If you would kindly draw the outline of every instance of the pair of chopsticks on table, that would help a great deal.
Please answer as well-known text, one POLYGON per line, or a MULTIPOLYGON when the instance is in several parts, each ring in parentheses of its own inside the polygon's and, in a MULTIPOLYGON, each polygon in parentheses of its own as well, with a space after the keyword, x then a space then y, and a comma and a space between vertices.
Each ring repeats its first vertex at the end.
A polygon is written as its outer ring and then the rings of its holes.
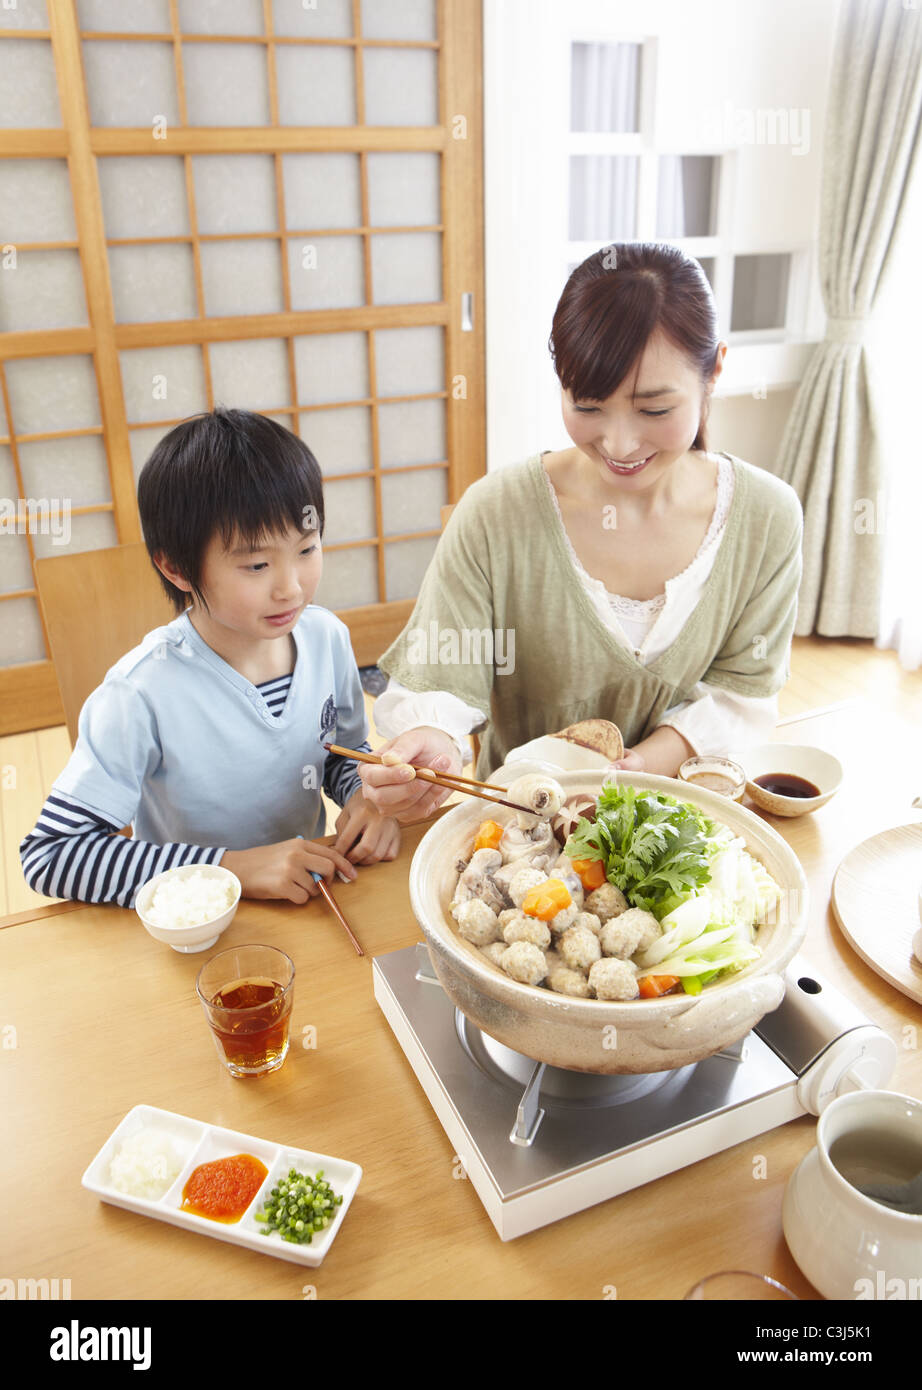
MULTIPOLYGON (((530 808, 514 803, 495 793, 504 792, 503 787, 458 775, 449 777, 426 768, 414 768, 416 778, 436 784, 452 791, 461 792, 487 800, 503 806, 533 814, 530 808)), ((334 899, 322 876, 314 871, 312 875, 326 901, 346 931, 358 954, 364 955, 362 948, 334 899)), ((329 752, 354 760, 384 765, 382 757, 346 748, 325 742, 322 746, 329 752)))

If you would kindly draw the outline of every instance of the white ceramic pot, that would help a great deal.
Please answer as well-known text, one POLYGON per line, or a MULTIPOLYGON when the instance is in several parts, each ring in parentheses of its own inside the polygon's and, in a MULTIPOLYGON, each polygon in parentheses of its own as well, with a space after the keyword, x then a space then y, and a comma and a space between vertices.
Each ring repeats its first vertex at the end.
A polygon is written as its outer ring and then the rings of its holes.
POLYGON ((886 1091, 862 1091, 841 1096, 827 1106, 817 1123, 817 1144, 798 1165, 785 1190, 782 1215, 784 1235, 792 1255, 805 1277, 828 1299, 844 1300, 893 1299, 922 1299, 922 1217, 895 1210, 863 1194, 844 1177, 831 1160, 828 1152, 837 1139, 866 1130, 880 1140, 888 1135, 915 1140, 922 1154, 922 1103, 914 1098, 886 1091))
MULTIPOLYGON (((490 811, 488 803, 468 798, 437 821, 421 841, 411 864, 409 887, 413 911, 425 935, 436 974, 452 1001, 472 1022, 490 1036, 527 1057, 566 1069, 606 1074, 647 1073, 673 1069, 704 1059, 746 1035, 765 1014, 778 1007, 784 995, 783 970, 804 942, 807 913, 807 886, 799 861, 784 840, 758 816, 714 792, 650 774, 618 773, 618 782, 667 793, 690 802, 743 837, 752 852, 784 890, 775 920, 759 929, 760 958, 748 968, 705 989, 698 997, 684 994, 621 1003, 571 997, 514 981, 459 935, 449 910, 458 875, 457 861, 469 858, 476 829, 490 811)), ((568 796, 582 791, 597 796, 606 774, 600 770, 555 773, 568 796)), ((521 766, 503 769, 492 781, 508 781, 503 772, 518 775, 521 766)))

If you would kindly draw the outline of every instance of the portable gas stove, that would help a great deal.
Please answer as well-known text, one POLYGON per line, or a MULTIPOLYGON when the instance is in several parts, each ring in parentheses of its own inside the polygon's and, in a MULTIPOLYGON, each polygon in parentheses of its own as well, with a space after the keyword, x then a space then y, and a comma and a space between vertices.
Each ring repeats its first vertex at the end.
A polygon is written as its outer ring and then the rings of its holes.
POLYGON ((670 1173, 807 1113, 817 1115, 834 1096, 853 1089, 885 1087, 898 1056, 895 1043, 798 957, 787 970, 784 1002, 739 1043, 695 1065, 646 1075, 605 1076, 564 1070, 528 1059, 487 1036, 455 1008, 435 976, 426 946, 422 943, 373 960, 374 994, 500 1237, 509 1240, 670 1173))

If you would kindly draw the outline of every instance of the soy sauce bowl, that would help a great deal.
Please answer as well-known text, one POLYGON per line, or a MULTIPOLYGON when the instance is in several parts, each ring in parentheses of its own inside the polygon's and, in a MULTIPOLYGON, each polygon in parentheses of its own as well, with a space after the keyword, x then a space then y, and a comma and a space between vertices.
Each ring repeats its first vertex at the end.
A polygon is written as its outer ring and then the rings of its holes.
POLYGON ((777 743, 764 745, 735 756, 746 772, 746 792, 751 801, 762 810, 774 815, 785 817, 796 817, 813 812, 826 804, 839 789, 843 776, 843 768, 838 759, 824 750, 814 747, 777 743), (819 795, 805 798, 781 795, 768 790, 754 780, 768 774, 788 774, 804 779, 819 789, 819 795))

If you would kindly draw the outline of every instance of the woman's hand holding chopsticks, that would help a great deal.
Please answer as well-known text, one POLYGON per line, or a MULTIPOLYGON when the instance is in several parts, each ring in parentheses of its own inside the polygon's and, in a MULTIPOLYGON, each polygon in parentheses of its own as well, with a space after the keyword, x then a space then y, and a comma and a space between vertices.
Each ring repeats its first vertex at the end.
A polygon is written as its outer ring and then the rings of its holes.
POLYGON ((426 726, 415 728, 380 746, 375 752, 386 760, 386 764, 357 763, 365 797, 383 814, 404 823, 426 818, 451 795, 451 790, 413 777, 409 765, 449 775, 461 773, 463 766, 454 740, 442 730, 426 726))

